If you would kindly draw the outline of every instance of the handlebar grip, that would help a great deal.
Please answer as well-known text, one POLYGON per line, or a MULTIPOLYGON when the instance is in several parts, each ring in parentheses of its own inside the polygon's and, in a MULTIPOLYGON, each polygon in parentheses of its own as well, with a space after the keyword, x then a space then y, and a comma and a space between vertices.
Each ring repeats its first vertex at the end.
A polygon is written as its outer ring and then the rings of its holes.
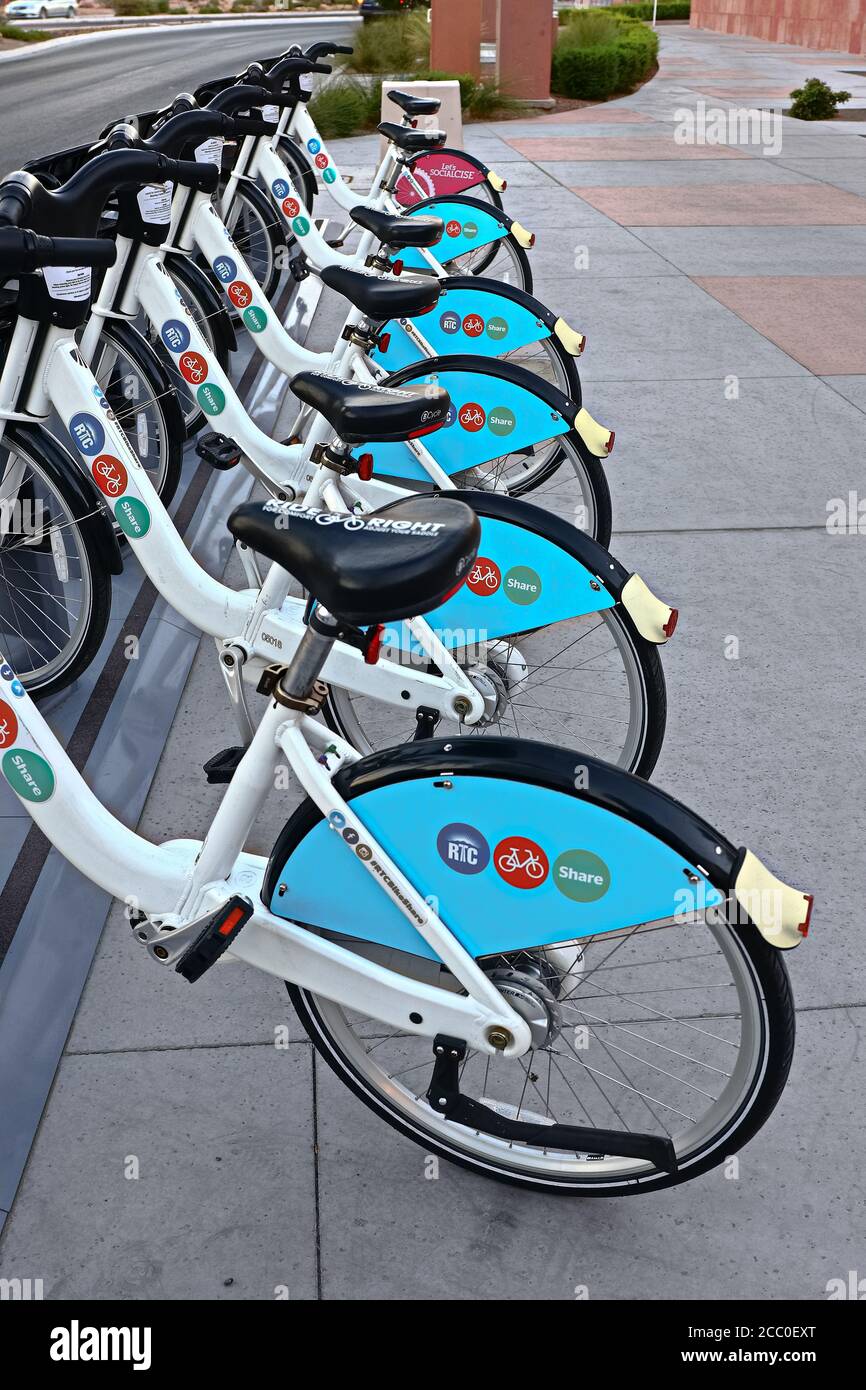
POLYGON ((167 160, 167 176, 180 185, 210 193, 217 191, 220 175, 220 170, 215 163, 186 160, 167 160))
POLYGON ((309 46, 304 53, 305 57, 312 61, 317 61, 321 58, 336 54, 351 55, 355 50, 350 46, 341 45, 326 41, 319 41, 309 46))
POLYGON ((255 116, 247 117, 240 116, 233 119, 234 134, 241 136, 252 135, 270 137, 277 133, 278 125, 255 116))
POLYGON ((37 264, 48 266, 84 265, 94 267, 106 267, 114 264, 117 251, 115 243, 108 238, 58 238, 37 236, 35 255, 37 264))
POLYGON ((38 235, 27 229, 6 226, 0 229, 0 273, 6 276, 26 274, 46 266, 111 266, 116 258, 116 245, 112 240, 99 238, 55 238, 38 235))
POLYGON ((7 193, 0 198, 0 227, 18 227, 24 218, 24 214, 29 210, 29 198, 24 188, 7 193))

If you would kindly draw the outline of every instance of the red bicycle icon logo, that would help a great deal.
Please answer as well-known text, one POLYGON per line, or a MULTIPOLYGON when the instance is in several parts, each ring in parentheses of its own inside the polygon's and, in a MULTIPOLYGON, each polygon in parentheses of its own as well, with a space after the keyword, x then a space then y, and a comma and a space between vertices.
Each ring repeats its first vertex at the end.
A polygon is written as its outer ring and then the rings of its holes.
POLYGON ((480 336, 484 328, 484 320, 475 315, 468 315, 463 322, 463 328, 465 333, 469 336, 480 336))
POLYGON ((104 490, 109 496, 117 496, 125 490, 125 481, 112 460, 106 459, 99 459, 96 464, 96 471, 104 482, 104 490))
POLYGON ((517 847, 512 847, 508 852, 497 859, 497 866, 502 873, 509 875, 516 873, 524 873, 528 878, 539 881, 545 877, 546 869, 541 860, 531 850, 525 850, 522 856, 517 847))
POLYGON ((494 862, 497 872, 510 886, 522 889, 532 889, 544 882, 549 872, 549 862, 543 849, 535 841, 519 835, 510 835, 496 846, 494 854, 494 862))
POLYGON ((207 367, 202 357, 195 353, 183 354, 180 360, 181 369, 187 380, 194 384, 199 384, 204 381, 207 374, 207 367))
POLYGON ((459 421, 462 427, 471 432, 475 432, 481 429, 486 421, 486 416, 482 407, 476 403, 470 402, 463 407, 459 414, 459 421))
POLYGON ((480 564, 476 562, 468 581, 473 587, 482 588, 494 591, 499 587, 499 573, 497 568, 488 563, 480 564))
POLYGON ((228 294, 232 301, 237 307, 242 309, 248 306, 252 300, 252 290, 245 282, 235 282, 229 287, 228 294))
POLYGON ((18 720, 13 712, 5 703, 0 705, 0 749, 11 746, 16 740, 18 733, 18 720))
POLYGON ((112 499, 119 497, 126 491, 128 484, 128 475, 126 469, 120 460, 110 455, 101 455, 94 460, 91 469, 93 477, 103 494, 112 499))

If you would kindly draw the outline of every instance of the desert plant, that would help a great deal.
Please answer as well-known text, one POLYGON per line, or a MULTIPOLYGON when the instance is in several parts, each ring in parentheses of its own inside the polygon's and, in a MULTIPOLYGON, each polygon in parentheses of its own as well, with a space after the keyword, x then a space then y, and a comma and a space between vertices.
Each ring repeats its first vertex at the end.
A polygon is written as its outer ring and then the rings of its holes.
POLYGON ((834 118, 837 113, 837 106, 850 100, 851 93, 844 91, 833 91, 828 84, 817 78, 809 78, 802 87, 794 90, 790 94, 793 100, 788 113, 791 117, 803 120, 826 120, 834 118))
POLYGON ((169 0, 111 0, 112 8, 117 16, 142 16, 169 13, 169 0))
POLYGON ((346 59, 346 67, 357 73, 382 72, 408 74, 429 60, 430 28, 424 13, 412 13, 393 17, 385 17, 366 23, 352 35, 354 53, 346 59))
POLYGON ((348 136, 370 128, 378 122, 381 100, 381 81, 376 79, 366 82, 358 77, 341 77, 318 87, 309 105, 311 115, 324 138, 338 138, 348 136))

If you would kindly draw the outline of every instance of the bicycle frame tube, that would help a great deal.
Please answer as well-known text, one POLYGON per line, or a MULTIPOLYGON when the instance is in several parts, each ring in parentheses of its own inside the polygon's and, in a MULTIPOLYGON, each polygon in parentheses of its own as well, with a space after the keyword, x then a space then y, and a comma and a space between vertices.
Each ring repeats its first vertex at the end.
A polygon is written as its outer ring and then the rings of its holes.
MULTIPOLYGON (((99 886, 160 925, 176 929, 204 917, 238 892, 253 903, 255 913, 226 953, 272 974, 423 1037, 443 1033, 460 1037, 486 1053, 494 1050, 486 1035, 491 1028, 505 1028, 513 1038, 506 1051, 519 1056, 530 1044, 529 1028, 504 1001, 491 982, 348 806, 345 815, 372 848, 371 875, 441 957, 467 992, 467 997, 416 983, 271 914, 258 899, 266 861, 243 854, 243 843, 271 788, 279 747, 301 782, 326 814, 345 805, 330 786, 330 775, 316 761, 316 741, 325 737, 336 748, 332 735, 272 702, 221 804, 204 844, 181 840, 157 846, 124 826, 97 800, 0 653, 0 770, 44 834, 67 859, 99 886), (388 887, 373 864, 386 873, 394 888, 388 887), (204 881, 208 871, 220 875, 204 881)), ((344 743, 336 762, 355 756, 344 743)))
MULTIPOLYGON (((304 601, 288 596, 290 577, 278 564, 272 567, 261 590, 234 591, 213 578, 191 557, 145 472, 109 408, 107 400, 76 347, 72 331, 50 327, 35 371, 23 419, 44 418, 55 409, 146 572, 166 601, 197 628, 223 642, 240 641, 253 662, 247 679, 277 656, 289 661, 303 636, 304 601)), ((420 661, 416 669, 384 659, 369 666, 358 651, 339 643, 331 649, 323 674, 326 681, 402 708, 429 705, 451 720, 456 717, 455 702, 468 709, 467 722, 475 722, 484 712, 483 700, 454 661, 446 662, 448 675, 429 676, 420 661)), ((412 620, 417 639, 433 659, 447 655, 426 621, 412 620)), ((5 369, 0 384, 0 402, 12 393, 12 377, 5 369)), ((24 320, 16 330, 22 345, 33 336, 24 320)), ((24 349, 15 352, 21 375, 28 364, 24 349)))

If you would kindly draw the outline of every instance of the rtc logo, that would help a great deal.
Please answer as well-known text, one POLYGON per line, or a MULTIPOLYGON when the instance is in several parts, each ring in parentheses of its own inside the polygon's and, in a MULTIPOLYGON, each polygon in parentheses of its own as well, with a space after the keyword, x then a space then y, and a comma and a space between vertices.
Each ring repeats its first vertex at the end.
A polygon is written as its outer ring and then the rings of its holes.
POLYGON ((530 889, 540 886, 548 876, 549 864, 546 854, 538 844, 528 838, 516 835, 507 837, 498 844, 494 852, 494 861, 497 872, 508 884, 521 889, 530 889))
POLYGON ((440 326, 443 332, 448 333, 449 335, 457 333, 460 327, 460 320, 458 315, 452 311, 447 311, 440 316, 440 326))
POLYGON ((282 210, 287 217, 292 218, 296 217, 300 211, 300 203, 293 197, 286 197, 282 203, 282 210))
POLYGON ((208 372, 207 362, 201 355, 193 351, 189 351, 182 354, 179 360, 179 367, 182 375, 190 384, 198 385, 206 379, 208 372))
POLYGON ((18 736, 18 719, 14 712, 7 703, 0 701, 0 750, 10 748, 18 736))
POLYGON ((463 330, 466 335, 472 337, 478 337, 484 332, 484 320, 476 314, 469 314, 463 320, 463 330))
POLYGON ((283 179, 276 179, 272 185, 272 192, 280 200, 286 198, 289 193, 289 185, 287 181, 283 179))
POLYGON ((490 849, 485 837, 471 825, 464 823, 452 823, 442 828, 437 837, 437 848, 440 856, 448 867, 463 875, 472 875, 482 872, 490 861, 490 849))
POLYGON ((318 153, 315 158, 315 164, 317 168, 321 170, 327 167, 329 160, 327 154, 323 153, 318 153))
POLYGON ((251 287, 245 282, 240 281, 236 281, 229 285, 227 292, 229 297, 236 307, 243 309, 249 306, 252 301, 253 295, 251 287))
POLYGON ((78 413, 73 416, 69 423, 69 432, 80 452, 86 455, 97 455, 101 450, 105 441, 105 434, 102 426, 97 419, 86 413, 78 413))
POLYGON ((216 274, 220 281, 225 284, 229 283, 234 280, 237 274, 237 268, 236 264, 232 258, 225 256, 220 256, 214 263, 213 267, 216 274))
POLYGON ((125 467, 120 460, 110 455, 99 455, 92 464, 92 474, 101 491, 110 498, 116 498, 120 496, 126 491, 128 484, 128 475, 125 467))
POLYGON ((449 237, 456 238, 460 236, 462 231, 461 224, 455 220, 450 220, 446 226, 446 233, 449 237))
POLYGON ((484 426, 486 419, 484 410, 478 403, 468 402, 461 408, 458 417, 461 427, 469 432, 477 432, 484 426))
POLYGON ((467 587, 478 596, 490 596, 499 589, 501 582, 501 572, 495 561, 479 556, 475 561, 474 565, 466 581, 467 587))

